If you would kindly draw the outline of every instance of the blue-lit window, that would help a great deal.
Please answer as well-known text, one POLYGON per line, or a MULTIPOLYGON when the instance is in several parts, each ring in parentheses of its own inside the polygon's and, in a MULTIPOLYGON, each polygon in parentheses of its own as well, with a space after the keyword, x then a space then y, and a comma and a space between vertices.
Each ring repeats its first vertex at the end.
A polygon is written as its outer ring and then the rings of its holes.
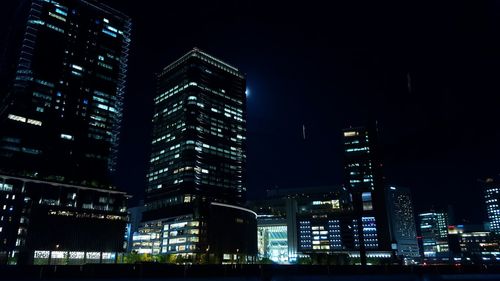
POLYGON ((63 9, 57 8, 56 8, 55 12, 61 15, 66 16, 67 16, 67 12, 62 10, 63 9))
POLYGON ((117 34, 116 34, 105 29, 102 29, 102 32, 106 34, 115 38, 117 37, 117 34))

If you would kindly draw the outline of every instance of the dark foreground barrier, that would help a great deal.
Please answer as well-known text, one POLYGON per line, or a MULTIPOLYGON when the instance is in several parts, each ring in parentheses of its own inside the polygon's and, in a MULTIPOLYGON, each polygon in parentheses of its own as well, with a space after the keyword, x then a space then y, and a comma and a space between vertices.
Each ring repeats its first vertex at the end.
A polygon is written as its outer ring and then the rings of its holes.
POLYGON ((175 280, 198 280, 202 279, 217 280, 273 281, 330 280, 368 280, 413 280, 417 281, 458 280, 500 280, 500 266, 366 266, 325 266, 303 265, 176 265, 149 263, 141 264, 90 264, 79 266, 67 265, 61 266, 0 266, 0 280, 98 280, 136 280, 140 279, 175 280))

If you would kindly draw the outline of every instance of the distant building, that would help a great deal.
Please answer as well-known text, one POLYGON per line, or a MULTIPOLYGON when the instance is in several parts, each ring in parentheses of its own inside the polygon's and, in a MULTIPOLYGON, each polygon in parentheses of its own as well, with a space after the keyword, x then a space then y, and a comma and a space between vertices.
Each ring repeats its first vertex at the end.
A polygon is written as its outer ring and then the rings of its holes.
POLYGON ((378 132, 376 127, 358 127, 352 128, 344 129, 343 133, 344 145, 344 166, 345 184, 347 191, 352 195, 353 211, 355 218, 357 231, 365 233, 355 238, 356 248, 362 252, 366 250, 391 251, 391 236, 388 218, 388 208, 386 202, 386 188, 382 171, 382 167, 380 151, 378 140, 378 132))
MULTIPOLYGON (((161 225, 159 253, 169 255, 178 255, 193 262, 209 260, 214 263, 228 263, 253 261, 257 253, 256 229, 256 213, 241 206, 246 192, 246 84, 244 74, 234 67, 200 50, 195 48, 163 69, 157 76, 157 93, 154 99, 153 129, 152 148, 149 169, 142 229, 140 233, 148 233, 151 225, 161 225)), ((153 254, 158 251, 152 247, 153 254)))
POLYGON ((425 259, 436 261, 441 261, 448 262, 450 254, 449 252, 448 233, 448 217, 446 212, 429 212, 419 214, 419 227, 423 245, 423 254, 425 259))
POLYGON ((396 247, 397 255, 405 258, 407 263, 416 262, 421 258, 417 238, 417 231, 410 190, 406 188, 390 186, 387 190, 388 199, 387 204, 389 211, 389 218, 391 230, 391 235, 396 247))
POLYGON ((500 184, 496 181, 494 181, 491 177, 482 183, 484 192, 484 198, 486 207, 487 215, 490 226, 491 231, 500 236, 500 184))
POLYGON ((115 262, 119 253, 124 251, 123 235, 127 218, 126 213, 126 194, 116 190, 112 183, 112 174, 115 170, 127 66, 128 47, 130 42, 131 21, 126 15, 94 0, 32 0, 30 8, 26 15, 25 30, 19 52, 19 59, 13 84, 9 92, 0 94, 0 195, 5 200, 0 220, 0 260, 14 263, 63 264, 79 264, 89 262, 115 262))
MULTIPOLYGON (((352 206, 349 193, 343 187, 328 186, 312 187, 288 189, 277 189, 268 191, 268 199, 250 202, 249 207, 257 212, 258 216, 259 242, 259 257, 268 258, 277 263, 292 263, 301 257, 330 258, 344 255, 354 259, 359 258, 359 249, 355 242, 358 236, 356 219, 352 212, 352 206), (285 233, 288 252, 288 257, 286 256, 285 239, 285 233)), ((371 248, 366 255, 371 258, 391 258, 391 252, 371 248)), ((376 231, 365 219, 365 236, 375 235, 376 231)), ((342 264, 341 260, 336 260, 335 263, 342 264)))
POLYGON ((498 237, 493 233, 484 229, 483 225, 454 225, 448 227, 448 235, 450 243, 450 251, 452 254, 454 262, 468 263, 481 264, 496 263, 500 262, 500 249, 498 237))

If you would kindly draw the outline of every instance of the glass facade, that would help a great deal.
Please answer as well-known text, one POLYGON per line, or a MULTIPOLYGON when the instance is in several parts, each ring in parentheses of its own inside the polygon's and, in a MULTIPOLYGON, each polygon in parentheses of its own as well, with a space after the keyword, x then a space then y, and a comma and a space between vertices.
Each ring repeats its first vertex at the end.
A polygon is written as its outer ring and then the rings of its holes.
POLYGON ((235 68, 197 49, 194 49, 164 69, 158 76, 158 91, 154 100, 153 131, 152 149, 148 177, 148 208, 160 208, 166 205, 188 203, 203 198, 229 203, 242 202, 245 191, 246 136, 246 112, 245 77, 235 68))
POLYGON ((19 61, 12 89, 4 98, 0 119, 2 130, 0 134, 0 173, 77 184, 108 187, 110 183, 109 175, 115 167, 127 67, 127 60, 131 23, 128 17, 109 7, 92 0, 32 0, 20 53, 19 61))
POLYGON ((0 239, 4 246, 0 243, 0 263, 6 254, 16 258, 19 263, 37 263, 39 258, 48 257, 47 263, 63 263, 95 260, 85 255, 98 252, 99 261, 115 260, 111 254, 123 251, 123 237, 127 216, 125 206, 126 194, 116 190, 110 178, 115 169, 130 40, 131 21, 127 16, 95 0, 31 0, 26 2, 30 7, 19 19, 26 19, 24 33, 19 43, 18 61, 9 92, 1 93, 0 119, 0 196, 9 197, 10 204, 3 204, 10 213, 0 214, 0 239), (2 221, 9 221, 9 227, 2 226, 2 221))
POLYGON ((192 254, 196 249, 196 245, 199 240, 200 228, 200 222, 185 218, 177 221, 163 221, 147 222, 140 227, 138 232, 133 234, 133 251, 142 254, 169 254, 173 253, 180 254, 192 254))
POLYGON ((201 255, 212 255, 210 259, 216 263, 227 262, 226 256, 232 260, 234 256, 246 259, 246 255, 255 257, 257 252, 256 231, 256 214, 239 206, 243 202, 246 191, 246 77, 236 68, 198 49, 194 48, 186 54, 163 69, 157 76, 157 92, 154 98, 153 128, 143 222, 144 226, 156 221, 168 221, 161 235, 162 239, 160 254, 193 254, 194 259, 200 262, 201 255), (237 241, 232 238, 239 235, 248 238, 237 241), (189 217, 190 221, 181 221, 177 218, 189 217))
POLYGON ((258 250, 259 258, 267 258, 276 263, 290 263, 288 248, 288 242, 287 225, 285 224, 283 225, 259 225, 257 230, 258 232, 258 250))

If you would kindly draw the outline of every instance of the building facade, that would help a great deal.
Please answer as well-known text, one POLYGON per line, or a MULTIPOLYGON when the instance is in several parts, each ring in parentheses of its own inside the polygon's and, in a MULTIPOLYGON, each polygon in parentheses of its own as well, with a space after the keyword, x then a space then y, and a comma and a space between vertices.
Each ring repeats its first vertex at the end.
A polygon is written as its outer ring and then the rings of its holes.
POLYGON ((422 238, 423 252, 424 258, 429 261, 435 261, 439 262, 443 261, 447 262, 450 256, 448 238, 448 217, 446 212, 430 212, 428 213, 423 213, 419 214, 419 224, 420 234, 422 238))
POLYGON ((410 190, 408 188, 389 186, 387 189, 386 195, 388 196, 387 204, 389 211, 389 219, 391 230, 392 239, 395 246, 397 255, 405 259, 405 263, 414 263, 419 261, 421 257, 417 239, 417 232, 415 218, 415 213, 414 213, 410 190))
POLYGON ((490 224, 491 231, 498 235, 500 234, 500 186, 494 179, 490 178, 482 182, 484 193, 484 199, 488 220, 490 224))
POLYGON ((154 99, 153 132, 152 149, 149 167, 147 192, 143 217, 144 225, 159 221, 167 232, 162 232, 161 254, 190 256, 194 261, 206 259, 200 255, 209 255, 212 262, 229 262, 240 261, 255 257, 257 249, 256 234, 256 217, 255 213, 240 206, 243 201, 246 189, 246 113, 245 76, 236 68, 210 55, 195 48, 162 70, 158 75, 157 94, 154 99), (171 232, 171 227, 178 224, 197 225, 192 229, 171 232), (227 221, 227 225, 217 228, 223 221, 227 221), (240 237, 241 241, 235 241, 234 237, 240 237))
MULTIPOLYGON (((267 199, 249 202, 249 207, 258 213, 259 250, 259 257, 269 259, 277 263, 296 263, 298 259, 306 257, 314 259, 314 262, 325 262, 338 265, 352 263, 356 263, 360 256, 359 252, 357 220, 354 214, 350 195, 345 188, 336 186, 322 186, 301 188, 269 190, 267 199), (287 245, 285 248, 285 236, 287 245)), ((391 258, 391 251, 381 251, 371 245, 367 245, 371 247, 367 252, 367 256, 373 260, 386 259, 391 258)), ((365 218, 363 222, 363 235, 367 238, 376 237, 376 229, 372 221, 365 218)))
POLYGON ((380 151, 378 140, 378 132, 376 127, 357 127, 353 128, 344 129, 343 133, 344 145, 344 165, 345 185, 347 190, 351 195, 356 224, 358 228, 358 232, 362 232, 365 224, 369 224, 373 231, 355 238, 355 244, 361 253, 368 250, 391 251, 391 245, 392 241, 388 219, 388 208, 386 202, 386 189, 384 181, 380 151))
POLYGON ((127 242, 126 249, 127 247, 127 252, 131 252, 133 250, 134 234, 138 235, 139 231, 139 229, 142 219, 142 213, 144 209, 144 203, 141 201, 138 206, 134 207, 128 208, 127 213, 128 211, 128 220, 126 234, 125 233, 125 238, 127 242))
POLYGON ((275 263, 284 264, 291 263, 292 259, 289 254, 288 231, 288 227, 285 219, 275 219, 271 218, 263 219, 258 216, 258 223, 257 228, 258 234, 257 238, 258 244, 258 255, 260 259, 268 259, 275 263))
MULTIPOLYGON (((19 254, 22 262, 33 263, 39 256, 48 262, 65 262, 75 255, 80 262, 86 261, 86 252, 93 253, 88 260, 102 259, 102 252, 106 252, 106 257, 123 250, 123 235, 126 221, 125 194, 116 190, 112 183, 112 174, 115 169, 126 75, 131 22, 127 16, 94 0, 32 0, 28 12, 25 31, 19 53, 19 60, 11 90, 1 96, 0 113, 0 178, 4 181, 1 192, 11 199, 23 201, 12 204, 13 212, 21 211, 24 221, 17 221, 18 214, 9 217, 10 223, 9 229, 17 229, 18 236, 8 250, 3 252, 11 257, 19 254), (63 221, 65 230, 49 235, 55 225, 63 221), (76 231, 83 235, 75 239, 76 231), (121 237, 113 244, 118 233, 121 237), (104 227, 97 227, 105 221, 104 227), (83 234, 88 235, 85 241, 83 234)), ((0 236, 8 244, 13 241, 12 236, 4 238, 1 231, 0 236)))
POLYGON ((0 171, 7 174, 88 186, 107 187, 110 183, 110 172, 115 169, 117 149, 127 66, 128 47, 130 40, 130 19, 124 15, 95 1, 59 1, 33 0, 26 25, 26 30, 20 53, 20 57, 12 89, 3 100, 1 114, 2 129, 0 141, 0 171))

